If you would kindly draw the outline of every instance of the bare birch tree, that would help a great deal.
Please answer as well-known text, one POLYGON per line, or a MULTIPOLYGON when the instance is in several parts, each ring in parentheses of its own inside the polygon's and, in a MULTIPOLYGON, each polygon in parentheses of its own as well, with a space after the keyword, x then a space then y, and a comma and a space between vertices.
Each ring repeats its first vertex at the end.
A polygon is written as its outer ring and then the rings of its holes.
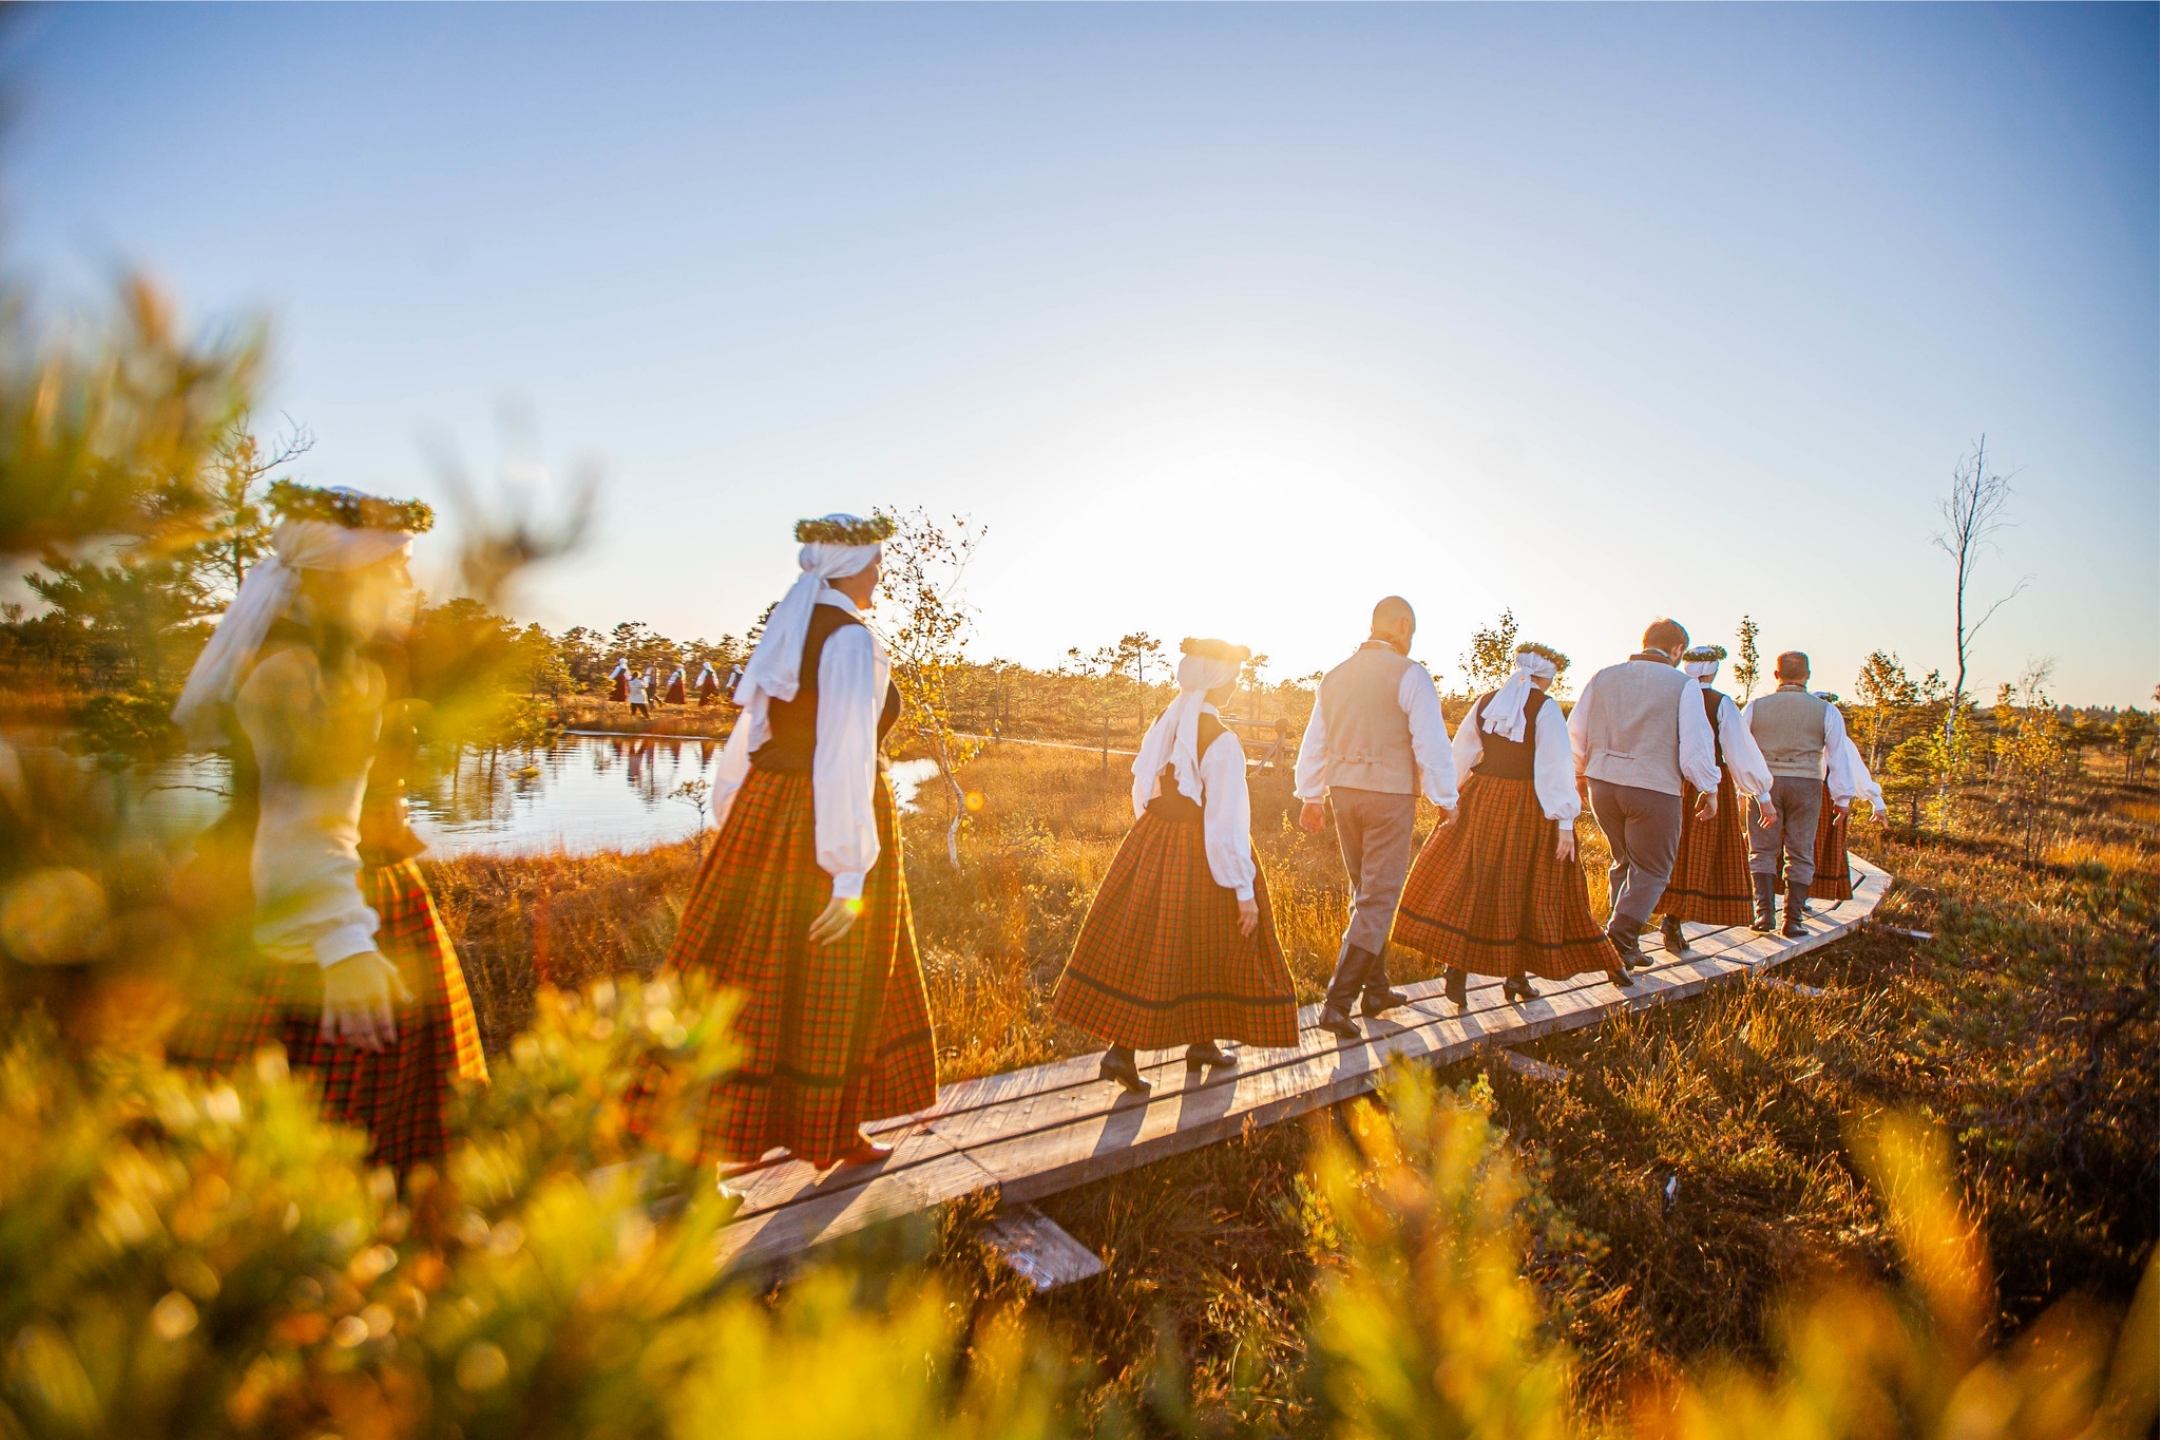
POLYGON ((2008 523, 2007 508, 2012 495, 2011 478, 1988 470, 1984 434, 1954 471, 1950 492, 1939 504, 1945 528, 1934 536, 1934 544, 1953 559, 1955 566, 1955 612, 1956 672, 1945 720, 1944 745, 1954 750, 1957 726, 1966 693, 1970 649, 1979 631, 2003 605, 2023 591, 2030 577, 2021 578, 2009 592, 1989 604, 1973 618, 1977 604, 1969 597, 1972 581, 1981 556, 1994 545, 1994 536, 2008 523))
POLYGON ((881 596, 875 619, 893 661, 893 678, 906 705, 905 719, 936 764, 948 804, 947 851, 950 864, 959 868, 958 836, 967 812, 967 796, 955 772, 980 752, 981 742, 962 736, 957 727, 954 687, 973 627, 973 611, 961 600, 962 579, 984 530, 960 515, 942 523, 921 510, 898 512, 880 508, 876 513, 891 517, 898 529, 885 542, 881 596))

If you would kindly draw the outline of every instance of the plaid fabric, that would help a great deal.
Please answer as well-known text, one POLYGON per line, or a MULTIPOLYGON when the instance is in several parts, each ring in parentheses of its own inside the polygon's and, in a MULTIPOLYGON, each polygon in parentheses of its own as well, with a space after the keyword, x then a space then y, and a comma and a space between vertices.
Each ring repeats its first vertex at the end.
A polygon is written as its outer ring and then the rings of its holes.
POLYGON ((1847 836, 1850 822, 1843 826, 1833 824, 1837 812, 1826 783, 1815 841, 1815 874, 1809 890, 1810 899, 1839 902, 1853 898, 1853 881, 1847 851, 1847 836))
POLYGON ((697 971, 744 993, 733 1027, 745 1054, 738 1070, 716 1085, 705 1103, 700 1132, 701 1159, 748 1162, 779 1146, 822 1168, 854 1146, 862 1123, 923 1108, 935 1100, 937 1085, 933 1036, 913 927, 890 788, 881 781, 874 792, 881 853, 864 886, 865 911, 840 942, 810 947, 807 929, 830 899, 831 881, 815 863, 815 810, 809 773, 752 770, 702 868, 667 961, 668 967, 697 971))
POLYGON ((1233 891, 1217 884, 1208 866, 1203 822, 1163 818, 1152 809, 1142 814, 1125 838, 1090 907, 1072 953, 1055 989, 1051 1007, 1054 1018, 1123 1046, 1153 1048, 1226 1039, 1262 1046, 1288 1047, 1298 1044, 1295 991, 1276 931, 1264 875, 1256 873, 1254 892, 1260 918, 1251 937, 1238 933, 1238 903, 1233 891))
POLYGON ((1469 972, 1503 976, 1523 972, 1553 980, 1606 970, 1618 964, 1617 952, 1593 916, 1580 863, 1555 858, 1556 826, 1543 815, 1531 779, 1501 779, 1473 773, 1463 783, 1457 821, 1431 835, 1411 869, 1397 914, 1392 940, 1469 972))
POLYGON ((1752 892, 1746 834, 1747 815, 1729 774, 1720 773, 1717 814, 1706 822, 1695 817, 1694 808, 1700 792, 1687 785, 1684 795, 1684 826, 1673 873, 1660 905, 1661 912, 1669 919, 1725 926, 1745 924, 1752 918, 1752 892))
POLYGON ((173 1062, 214 1070, 233 1068, 264 1048, 281 1045, 293 1070, 310 1072, 321 1091, 327 1115, 369 1132, 371 1163, 392 1165, 402 1176, 416 1165, 438 1163, 448 1150, 446 1111, 453 1079, 485 1082, 487 1071, 463 971, 415 860, 363 871, 362 883, 380 919, 377 948, 396 965, 416 1000, 398 1012, 398 1041, 380 1054, 326 1041, 321 1036, 321 971, 311 964, 265 964, 222 1001, 199 1007, 183 1020, 166 1047, 173 1062))

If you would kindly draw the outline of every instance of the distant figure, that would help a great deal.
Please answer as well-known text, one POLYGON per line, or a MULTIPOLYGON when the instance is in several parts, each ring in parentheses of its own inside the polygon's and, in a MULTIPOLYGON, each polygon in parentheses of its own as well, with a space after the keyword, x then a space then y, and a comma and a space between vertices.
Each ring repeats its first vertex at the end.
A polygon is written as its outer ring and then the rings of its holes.
MULTIPOLYGON (((1825 804, 1816 829, 1815 872, 1808 891, 1808 899, 1840 902, 1852 898, 1853 883, 1847 846, 1850 804, 1855 797, 1867 799, 1878 818, 1886 812, 1886 802, 1880 787, 1868 769, 1849 731, 1844 729, 1840 712, 1843 741, 1836 754, 1825 753, 1825 804)), ((1835 710, 1840 697, 1833 692, 1813 692, 1835 710)))
POLYGON ((1098 890, 1052 998, 1053 1017, 1111 1041, 1099 1073, 1138 1094, 1151 1088, 1138 1072, 1135 1050, 1185 1044, 1188 1070, 1234 1066, 1237 1060, 1216 1043, 1220 1038, 1282 1048, 1298 1044, 1294 989, 1276 931, 1264 881, 1252 854, 1250 802, 1242 744, 1222 723, 1219 708, 1233 694, 1249 649, 1218 640, 1185 640, 1178 672, 1179 695, 1149 729, 1133 766, 1132 800, 1136 819, 1098 890))
POLYGON ((699 1152, 722 1165, 753 1162, 777 1147, 818 1167, 876 1162, 892 1152, 862 1133, 864 1122, 922 1109, 937 1096, 935 1048, 911 919, 892 790, 883 769, 882 743, 902 709, 885 650, 859 617, 873 602, 889 520, 836 515, 797 524, 801 575, 770 614, 737 694, 744 709, 720 756, 710 796, 716 831, 667 959, 670 969, 696 970, 743 995, 732 1029, 743 1051, 738 1069, 716 1085, 705 1103, 699 1152))
POLYGON ((666 703, 673 705, 684 705, 687 701, 686 678, 684 667, 678 665, 671 674, 665 694, 666 703))
POLYGON ((1717 814, 1720 777, 1715 743, 1698 682, 1674 668, 1689 645, 1687 631, 1675 621, 1661 618, 1645 629, 1641 649, 1626 661, 1601 669, 1586 683, 1568 721, 1579 792, 1591 805, 1611 849, 1609 935, 1628 966, 1649 967, 1638 937, 1657 908, 1673 871, 1682 833, 1684 790, 1691 784, 1699 793, 1694 812, 1706 820, 1717 814))
POLYGON ((1515 1002, 1537 998, 1530 974, 1553 980, 1602 971, 1616 986, 1634 983, 1593 914, 1576 844, 1575 823, 1581 811, 1566 724, 1547 692, 1569 660, 1551 648, 1525 643, 1515 653, 1513 674, 1500 687, 1478 698, 1456 731, 1452 751, 1462 781, 1460 819, 1430 835, 1408 878, 1394 932, 1396 942, 1433 956, 1447 967, 1447 995, 1457 1007, 1467 1006, 1467 973, 1504 976, 1503 994, 1515 1002))
POLYGON ((632 718, 649 718, 651 713, 649 700, 650 680, 645 672, 632 672, 628 677, 626 694, 632 718))
POLYGON ((433 523, 426 506, 283 482, 271 488, 270 505, 279 518, 270 554, 252 570, 199 658, 173 715, 194 745, 231 748, 235 802, 200 845, 202 863, 246 856, 253 945, 240 947, 250 958, 192 1007, 167 1044, 173 1061, 223 1070, 242 1064, 263 1046, 281 1045, 291 1067, 311 1073, 327 1113, 370 1134, 370 1159, 404 1174, 444 1158, 448 1144, 447 1110, 453 1080, 485 1081, 487 1072, 465 976, 417 864, 422 845, 407 824, 402 790, 417 733, 404 694, 404 641, 415 594, 408 567, 412 540, 433 523))
POLYGON ((734 699, 744 676, 744 667, 740 665, 732 666, 722 688, 732 703, 740 703, 734 699))
POLYGON ((629 695, 628 685, 629 669, 626 657, 620 657, 616 665, 608 677, 612 683, 611 698, 615 703, 621 703, 627 700, 629 695))
POLYGON ((1456 772, 1435 686, 1425 668, 1407 657, 1417 622, 1408 601, 1390 595, 1374 607, 1369 638, 1346 660, 1324 675, 1299 751, 1294 792, 1304 802, 1299 823, 1309 834, 1321 831, 1332 799, 1339 844, 1353 889, 1353 910, 1317 1023, 1340 1038, 1356 1038, 1360 1032, 1349 1016, 1354 1002, 1370 1017, 1406 1002, 1387 982, 1385 948, 1410 860, 1418 792, 1444 811, 1443 824, 1452 820, 1457 802, 1456 772))
MULTIPOLYGON (((1803 651, 1780 653, 1774 669, 1779 688, 1754 700, 1744 712, 1750 733, 1764 756, 1773 780, 1769 806, 1758 803, 1755 823, 1749 827, 1754 907, 1753 928, 1761 932, 1777 928, 1788 938, 1804 934, 1805 901, 1814 877, 1817 830, 1828 794, 1825 779, 1831 757, 1840 757, 1845 736, 1840 712, 1807 689, 1811 663, 1803 651), (1776 926, 1775 902, 1781 865, 1786 903, 1784 926, 1776 926)), ((1851 792, 1848 788, 1845 802, 1832 801, 1833 824, 1842 827, 1851 792)))
POLYGON ((703 663, 695 684, 699 708, 709 707, 716 702, 720 692, 720 684, 710 660, 703 663))
POLYGON ((1771 789, 1771 774, 1734 700, 1711 686, 1726 649, 1712 645, 1686 650, 1681 669, 1701 686, 1705 711, 1711 722, 1720 779, 1716 795, 1717 813, 1705 819, 1691 813, 1698 793, 1690 785, 1684 796, 1684 827, 1671 879, 1663 896, 1661 934, 1666 952, 1677 957, 1688 950, 1683 921, 1722 926, 1746 925, 1751 919, 1747 815, 1738 798, 1742 794, 1767 804, 1771 789))

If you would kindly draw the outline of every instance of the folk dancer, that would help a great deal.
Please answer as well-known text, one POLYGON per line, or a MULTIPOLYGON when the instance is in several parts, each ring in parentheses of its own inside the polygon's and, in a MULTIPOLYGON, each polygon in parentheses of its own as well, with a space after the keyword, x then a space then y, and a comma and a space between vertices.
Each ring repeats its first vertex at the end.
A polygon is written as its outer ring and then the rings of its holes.
POLYGON ((720 683, 710 660, 703 663, 695 684, 695 689, 698 699, 697 703, 701 708, 708 707, 715 703, 720 693, 720 683))
POLYGON ((1568 720, 1579 792, 1591 806, 1611 849, 1609 935, 1627 966, 1646 969, 1652 963, 1641 949, 1639 935, 1658 907, 1677 858, 1683 819, 1683 793, 1691 784, 1698 793, 1694 811, 1706 820, 1717 815, 1720 769, 1699 682, 1674 668, 1689 645, 1686 629, 1672 619, 1659 619, 1645 629, 1641 649, 1627 660, 1600 670, 1587 682, 1568 720))
POLYGON ((1324 676, 1299 748, 1294 791, 1303 802, 1299 824, 1310 834, 1322 830, 1332 801, 1338 840, 1353 891, 1353 909, 1317 1023, 1340 1038, 1353 1039, 1360 1033, 1349 1013, 1355 1003, 1370 1017, 1406 1002, 1388 983, 1384 954, 1409 863, 1419 793, 1443 811, 1443 824, 1452 821, 1458 800, 1455 766, 1431 674, 1407 655, 1415 632, 1415 615, 1407 601, 1391 595, 1375 605, 1368 640, 1324 676))
POLYGON ((1453 738, 1453 757, 1462 781, 1459 819, 1430 835, 1408 877, 1394 929, 1395 941, 1439 959, 1446 967, 1448 996, 1458 1007, 1467 1006, 1467 973, 1505 976, 1503 992, 1510 1001, 1536 999, 1529 974, 1556 981, 1601 970, 1617 986, 1635 983, 1591 911, 1586 879, 1577 858, 1575 823, 1581 811, 1567 727, 1548 690, 1568 663, 1567 656, 1542 645, 1518 647, 1510 679, 1477 699, 1453 738))
POLYGON ((1139 1073, 1134 1050, 1185 1044, 1188 1070, 1235 1066, 1236 1058, 1216 1043, 1224 1038, 1262 1046, 1294 1047, 1298 1029, 1294 989, 1274 925, 1265 880, 1254 860, 1243 744, 1222 723, 1219 707, 1231 698, 1250 650, 1218 640, 1186 639, 1178 669, 1179 695, 1149 729, 1133 766, 1132 802, 1136 819, 1094 898, 1052 999, 1053 1017, 1111 1041, 1099 1073, 1138 1094, 1151 1088, 1139 1073))
POLYGON ((1831 756, 1840 756, 1845 736, 1840 712, 1807 689, 1810 667, 1807 654, 1791 650, 1778 656, 1775 669, 1778 689, 1755 699, 1743 713, 1752 736, 1765 758, 1773 780, 1769 806, 1758 800, 1756 822, 1749 827, 1755 931, 1778 929, 1787 938, 1804 934, 1805 899, 1814 878, 1817 832, 1827 799, 1837 813, 1830 822, 1842 827, 1845 802, 1833 800, 1825 781, 1831 756), (1782 866, 1786 911, 1782 928, 1776 921, 1776 900, 1782 866))
POLYGON ((687 699, 685 668, 679 664, 672 672, 665 693, 665 702, 671 705, 681 705, 686 703, 687 699))
POLYGON ((448 1149, 447 1109, 455 1081, 485 1082, 487 1071, 465 975, 416 861, 423 848, 406 821, 403 781, 417 736, 404 690, 403 643, 417 598, 407 566, 413 539, 433 524, 427 505, 279 482, 268 498, 278 522, 270 554, 252 569, 194 667, 173 715, 193 746, 231 749, 235 802, 198 848, 201 864, 245 864, 247 962, 194 1004, 167 1044, 174 1061, 223 1071, 267 1046, 281 1045, 291 1066, 314 1075, 328 1116, 368 1132, 370 1161, 407 1174, 442 1160, 448 1149))
POLYGON ((1752 917, 1746 813, 1739 796, 1768 798, 1772 787, 1769 771, 1733 699, 1712 685, 1727 651, 1715 644, 1688 649, 1680 669, 1702 686, 1703 703, 1711 724, 1716 760, 1720 771, 1716 813, 1706 820, 1692 814, 1697 792, 1690 785, 1683 798, 1686 817, 1672 875, 1663 896, 1661 932, 1665 950, 1674 957, 1687 953, 1684 921, 1723 927, 1748 924, 1752 917))
POLYGON ((628 675, 626 696, 632 718, 649 718, 651 713, 649 700, 651 687, 648 672, 632 672, 628 675))
POLYGON ((613 702, 622 703, 628 700, 629 696, 628 686, 629 672, 627 657, 619 657, 617 664, 607 677, 612 682, 610 697, 613 702))
MULTIPOLYGON (((1855 798, 1865 798, 1878 818, 1886 813, 1886 802, 1879 784, 1871 774, 1850 732, 1841 725, 1844 740, 1836 755, 1825 754, 1825 807, 1817 826, 1814 877, 1809 886, 1808 899, 1841 902, 1852 897, 1854 887, 1847 843, 1850 827, 1850 805, 1855 798)), ((1835 710, 1840 697, 1832 692, 1818 691, 1814 693, 1835 710)))
POLYGON ((816 1166, 876 1162, 891 1152, 862 1133, 864 1122, 924 1108, 937 1095, 935 1050, 882 746, 902 707, 885 650, 859 617, 873 602, 889 520, 834 515, 798 523, 800 577, 771 613, 737 695, 744 709, 718 761, 711 798, 717 830, 667 959, 668 967, 699 971, 745 995, 733 1024, 744 1052, 739 1068, 715 1086, 704 1104, 700 1157, 725 1164, 751 1162, 778 1147, 816 1166))

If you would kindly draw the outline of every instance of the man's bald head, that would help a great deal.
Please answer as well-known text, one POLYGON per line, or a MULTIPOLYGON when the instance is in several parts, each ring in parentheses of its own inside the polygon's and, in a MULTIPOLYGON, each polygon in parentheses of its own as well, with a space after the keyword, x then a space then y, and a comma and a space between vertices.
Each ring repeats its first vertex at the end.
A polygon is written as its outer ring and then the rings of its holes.
POLYGON ((1387 596, 1374 606, 1371 623, 1371 637, 1388 644, 1407 654, 1416 627, 1414 612, 1408 601, 1399 596, 1387 596))

